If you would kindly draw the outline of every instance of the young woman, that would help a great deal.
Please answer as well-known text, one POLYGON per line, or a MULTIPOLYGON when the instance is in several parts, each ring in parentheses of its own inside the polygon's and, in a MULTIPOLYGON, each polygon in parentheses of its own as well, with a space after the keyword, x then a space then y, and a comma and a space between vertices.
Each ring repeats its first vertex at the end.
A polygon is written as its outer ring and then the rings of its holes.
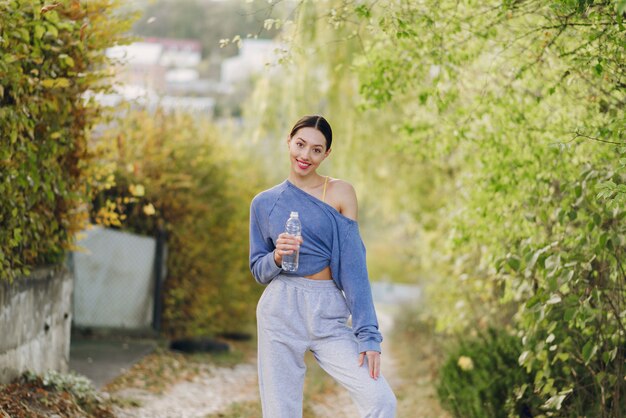
POLYGON ((362 417, 375 418, 391 418, 395 416, 396 398, 380 371, 381 335, 379 331, 366 268, 365 248, 360 237, 357 220, 357 198, 353 188, 348 182, 319 175, 317 169, 331 151, 332 129, 322 116, 305 116, 296 123, 287 139, 291 167, 288 179, 278 185, 259 194, 252 200, 250 214, 250 268, 257 282, 267 286, 257 305, 258 345, 258 375, 264 418, 296 418, 302 416, 302 401, 305 370, 304 355, 309 349, 322 368, 346 388, 357 405, 362 417), (292 211, 298 212, 302 225, 302 237, 295 237, 284 233, 285 223, 292 211), (300 250, 298 271, 293 272, 282 271, 282 257, 300 250), (352 326, 346 322, 351 314, 352 326))

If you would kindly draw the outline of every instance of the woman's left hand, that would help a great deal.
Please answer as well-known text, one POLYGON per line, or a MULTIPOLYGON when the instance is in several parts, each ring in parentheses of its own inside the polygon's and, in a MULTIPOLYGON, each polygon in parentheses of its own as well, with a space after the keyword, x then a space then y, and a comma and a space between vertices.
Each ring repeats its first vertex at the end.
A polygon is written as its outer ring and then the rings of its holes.
POLYGON ((367 351, 359 354, 359 366, 360 368, 363 364, 365 356, 367 356, 368 365, 369 369, 369 374, 373 379, 377 379, 380 374, 380 353, 376 351, 367 351))

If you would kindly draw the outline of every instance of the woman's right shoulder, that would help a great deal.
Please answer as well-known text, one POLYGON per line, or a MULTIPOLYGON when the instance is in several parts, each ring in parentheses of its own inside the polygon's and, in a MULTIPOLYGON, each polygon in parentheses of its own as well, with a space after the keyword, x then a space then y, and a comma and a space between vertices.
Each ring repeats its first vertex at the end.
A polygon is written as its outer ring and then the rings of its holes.
POLYGON ((265 206, 273 204, 279 197, 281 193, 284 188, 284 184, 282 183, 277 185, 263 191, 259 193, 252 199, 251 204, 252 207, 265 206))

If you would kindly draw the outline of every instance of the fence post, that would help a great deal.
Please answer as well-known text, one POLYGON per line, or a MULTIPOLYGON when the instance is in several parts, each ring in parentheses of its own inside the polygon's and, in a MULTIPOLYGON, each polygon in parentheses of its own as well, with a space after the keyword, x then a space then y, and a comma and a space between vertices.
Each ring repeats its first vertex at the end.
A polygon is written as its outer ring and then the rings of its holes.
POLYGON ((162 294, 164 269, 163 268, 165 251, 165 246, 167 235, 165 229, 158 226, 156 236, 155 260, 154 271, 154 292, 153 329, 159 333, 161 329, 162 315, 162 294))

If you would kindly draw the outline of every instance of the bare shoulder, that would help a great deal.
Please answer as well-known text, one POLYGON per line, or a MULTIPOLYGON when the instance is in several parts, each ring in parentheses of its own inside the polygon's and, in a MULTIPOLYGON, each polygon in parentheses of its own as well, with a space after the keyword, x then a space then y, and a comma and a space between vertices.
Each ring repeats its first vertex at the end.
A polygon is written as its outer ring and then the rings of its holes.
POLYGON ((344 180, 338 179, 331 179, 329 182, 329 199, 337 210, 342 214, 350 219, 357 220, 358 216, 358 205, 356 192, 352 184, 344 180))
POLYGON ((344 180, 340 179, 331 179, 328 184, 331 185, 334 194, 336 193, 338 196, 350 199, 357 199, 355 190, 352 184, 344 180))

